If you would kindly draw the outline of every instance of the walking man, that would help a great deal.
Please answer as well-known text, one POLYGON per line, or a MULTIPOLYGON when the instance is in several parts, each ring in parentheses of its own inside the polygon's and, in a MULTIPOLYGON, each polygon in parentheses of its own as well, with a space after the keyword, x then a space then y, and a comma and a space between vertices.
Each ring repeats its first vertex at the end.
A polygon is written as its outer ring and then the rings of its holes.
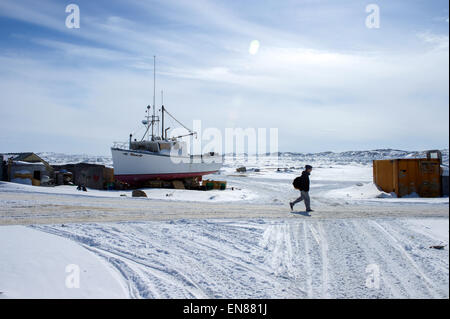
POLYGON ((309 176, 312 170, 312 166, 306 164, 305 169, 300 177, 295 178, 293 183, 294 187, 300 191, 300 197, 295 200, 294 202, 290 202, 290 207, 292 212, 294 205, 304 200, 304 201, 306 208, 306 212, 311 212, 313 211, 310 206, 310 200, 309 193, 310 183, 309 176))

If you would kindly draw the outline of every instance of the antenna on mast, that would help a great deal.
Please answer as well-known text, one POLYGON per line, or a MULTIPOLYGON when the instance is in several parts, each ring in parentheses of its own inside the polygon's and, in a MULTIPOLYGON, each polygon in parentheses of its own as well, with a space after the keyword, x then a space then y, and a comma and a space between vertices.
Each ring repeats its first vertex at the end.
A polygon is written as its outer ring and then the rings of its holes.
POLYGON ((156 84, 156 56, 154 56, 154 84, 153 101, 153 108, 152 125, 152 141, 154 138, 154 133, 155 115, 155 102, 156 84))
POLYGON ((163 94, 163 90, 161 90, 161 121, 162 119, 161 126, 161 139, 163 139, 163 141, 166 137, 165 138, 164 121, 164 111, 163 94))
POLYGON ((154 56, 154 88, 153 101, 154 111, 153 109, 154 114, 152 115, 155 115, 155 102, 156 86, 156 56, 154 56))

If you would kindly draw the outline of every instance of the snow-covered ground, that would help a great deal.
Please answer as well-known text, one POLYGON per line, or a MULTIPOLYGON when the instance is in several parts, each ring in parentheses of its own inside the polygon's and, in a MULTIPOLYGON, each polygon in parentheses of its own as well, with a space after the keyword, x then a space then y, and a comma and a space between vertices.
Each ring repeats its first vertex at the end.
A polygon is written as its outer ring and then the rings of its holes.
MULTIPOLYGON (((155 189, 144 189, 150 199, 159 199, 169 201, 208 202, 232 202, 266 204, 278 204, 290 201, 298 196, 291 183, 294 178, 300 174, 305 164, 312 164, 314 168, 311 178, 311 195, 317 205, 337 204, 348 205, 366 203, 378 204, 395 203, 423 203, 448 204, 448 198, 432 199, 420 199, 412 197, 397 199, 391 194, 386 194, 378 190, 372 182, 372 160, 376 159, 424 157, 426 153, 419 151, 407 151, 386 149, 368 151, 326 152, 312 154, 306 153, 281 153, 280 156, 247 157, 243 155, 231 156, 226 156, 223 168, 216 174, 205 176, 205 179, 226 180, 228 189, 223 191, 196 192, 181 190, 155 189), (235 168, 245 166, 248 170, 244 173, 237 173, 235 168)), ((1 183, 0 192, 37 192, 78 196, 111 197, 131 196, 131 191, 104 191, 90 190, 85 193, 76 191, 75 187, 65 186, 37 189, 31 186, 1 183)), ((103 164, 112 166, 111 157, 105 156, 79 155, 70 155, 46 152, 38 154, 53 164, 84 162, 103 164)), ((443 169, 448 168, 448 149, 443 149, 443 169)))
MULTIPOLYGON (((157 199, 171 201, 225 202, 241 201, 245 199, 253 199, 257 195, 248 189, 241 189, 222 191, 216 190, 206 191, 208 192, 173 189, 143 188, 149 199, 157 199)), ((7 193, 15 193, 46 194, 53 194, 68 195, 80 198, 87 197, 118 198, 128 198, 132 197, 132 190, 127 190, 117 191, 115 190, 109 191, 90 189, 86 192, 78 191, 76 186, 63 185, 52 187, 41 187, 37 188, 33 186, 29 185, 5 182, 0 182, 0 192, 7 193)))
POLYGON ((129 297, 126 284, 121 278, 118 272, 105 260, 87 250, 75 242, 68 239, 46 233, 22 226, 1 226, 0 231, 0 298, 125 298, 129 297), (73 276, 80 275, 78 280, 73 276))
POLYGON ((155 222, 89 223, 78 224, 33 226, 33 229, 16 226, 0 226, 0 289, 3 297, 89 297, 128 296, 135 298, 449 298, 449 257, 448 246, 441 250, 429 248, 434 245, 449 245, 448 218, 402 218, 397 219, 334 219, 314 220, 258 219, 247 220, 219 219, 202 220, 198 219, 155 222), (83 266, 80 275, 80 290, 65 288, 65 268, 68 263, 83 266), (115 268, 122 279, 118 280, 97 258, 115 268), (120 289, 124 285, 128 288, 126 294, 120 289), (53 235, 40 234, 37 229, 53 235), (26 238, 15 244, 21 238, 26 238))
MULTIPOLYGON (((237 173, 235 167, 224 167, 219 173, 205 176, 204 179, 224 180, 228 182, 226 191, 212 190, 208 192, 171 189, 159 189, 153 188, 143 189, 150 200, 180 201, 193 202, 237 202, 245 204, 276 204, 286 203, 298 197, 298 193, 292 186, 292 180, 301 174, 301 168, 278 171, 272 168, 262 168, 257 172, 250 170, 244 173, 237 173)), ((415 203, 444 204, 450 203, 448 197, 440 198, 417 198, 413 196, 399 199, 392 194, 387 194, 377 189, 372 180, 372 167, 368 165, 335 165, 330 167, 319 166, 313 170, 311 177, 311 193, 312 199, 318 205, 326 205, 339 203, 343 205, 362 204, 372 203, 382 205, 396 203, 410 204, 415 203)), ((84 197, 131 198, 131 191, 107 191, 90 189, 86 192, 79 191, 73 186, 39 187, 14 183, 0 182, 0 193, 64 194, 80 198, 84 197)))
MULTIPOLYGON (((78 191, 73 186, 41 187, 0 182, 0 225, 27 225, 31 226, 0 226, 0 298, 34 297, 81 298, 97 297, 168 298, 325 298, 449 298, 448 198, 396 198, 377 189, 372 182, 372 158, 413 157, 420 153, 386 150, 380 151, 308 154, 283 153, 280 158, 268 157, 256 163, 247 163, 244 157, 228 158, 221 172, 204 178, 227 181, 227 190, 206 192, 169 189, 144 189, 149 198, 131 198, 131 191, 78 191), (307 215, 301 202, 291 214, 287 203, 298 196, 291 183, 305 164, 312 164, 311 187, 312 204, 315 212, 307 215), (80 265, 80 289, 70 289, 65 286, 67 264, 80 265), (236 173, 238 166, 247 166, 247 173, 236 173), (445 245, 443 250, 432 249, 432 245, 445 245)), ((108 157, 88 157, 49 153, 46 158, 55 163, 82 161, 108 164, 108 157)), ((448 149, 444 155, 448 167, 448 149)))

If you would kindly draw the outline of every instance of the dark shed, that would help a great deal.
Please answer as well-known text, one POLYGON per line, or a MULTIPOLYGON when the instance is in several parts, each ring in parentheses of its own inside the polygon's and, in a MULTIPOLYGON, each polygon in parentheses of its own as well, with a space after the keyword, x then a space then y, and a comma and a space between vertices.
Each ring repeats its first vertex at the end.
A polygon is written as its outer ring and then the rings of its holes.
POLYGON ((84 185, 89 188, 96 189, 105 189, 107 184, 113 182, 113 169, 103 165, 86 163, 78 163, 76 164, 54 165, 53 164, 53 168, 58 171, 66 170, 72 173, 73 179, 73 183, 76 185, 84 185))

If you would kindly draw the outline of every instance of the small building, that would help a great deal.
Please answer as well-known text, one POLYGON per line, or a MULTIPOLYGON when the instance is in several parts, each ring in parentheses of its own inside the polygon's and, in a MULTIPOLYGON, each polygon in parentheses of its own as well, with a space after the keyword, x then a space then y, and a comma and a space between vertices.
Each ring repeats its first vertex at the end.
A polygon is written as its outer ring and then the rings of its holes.
POLYGON ((3 181, 4 179, 4 175, 6 178, 6 174, 4 174, 4 172, 6 167, 6 163, 3 159, 3 155, 1 154, 0 154, 0 181, 3 181))
POLYGON ((52 167, 44 160, 34 153, 30 152, 25 153, 12 153, 2 154, 3 161, 2 162, 6 169, 1 170, 6 174, 6 179, 4 175, 2 179, 12 182, 37 186, 44 185, 51 185, 54 172, 52 167))
POLYGON ((86 163, 77 163, 75 164, 53 165, 53 169, 58 172, 65 174, 71 173, 72 177, 72 182, 76 185, 83 185, 88 188, 97 189, 106 189, 110 183, 114 183, 114 178, 113 169, 103 165, 86 163))
POLYGON ((443 195, 442 182, 442 171, 441 167, 442 159, 441 155, 439 151, 427 151, 427 158, 402 159, 382 160, 373 160, 373 182, 384 191, 389 193, 393 192, 399 197, 416 194, 421 197, 439 197, 443 195))
POLYGON ((65 169, 63 169, 59 171, 57 170, 55 170, 55 185, 74 185, 73 182, 73 174, 65 169))
POLYGON ((449 170, 448 165, 447 167, 443 167, 443 172, 441 177, 442 183, 442 195, 445 196, 449 196, 449 170))

